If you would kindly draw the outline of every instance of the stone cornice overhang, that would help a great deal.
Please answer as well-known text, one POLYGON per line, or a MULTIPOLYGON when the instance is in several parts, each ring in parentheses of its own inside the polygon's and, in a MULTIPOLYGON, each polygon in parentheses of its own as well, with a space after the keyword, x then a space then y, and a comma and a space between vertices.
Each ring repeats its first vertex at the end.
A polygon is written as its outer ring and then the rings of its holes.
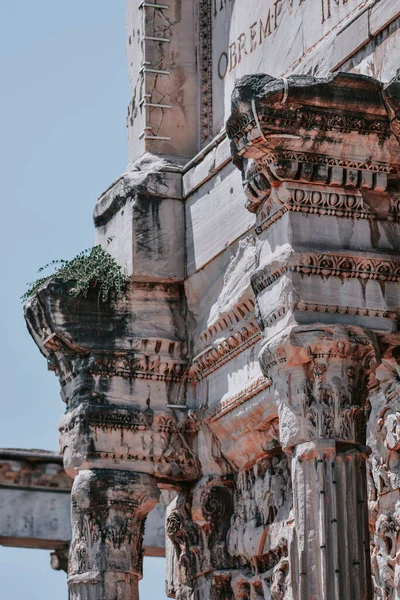
POLYGON ((249 210, 257 214, 255 232, 259 239, 262 258, 252 278, 259 324, 264 337, 269 338, 288 325, 314 322, 356 324, 379 332, 396 330, 400 300, 399 289, 400 277, 397 239, 399 234, 400 104, 400 77, 396 77, 386 85, 372 78, 348 73, 339 73, 324 79, 294 75, 287 78, 277 78, 260 74, 247 76, 237 81, 232 97, 232 113, 226 125, 234 163, 241 171, 249 210))
POLYGON ((366 163, 385 165, 390 163, 393 168, 400 165, 398 140, 392 135, 397 132, 397 113, 394 107, 397 101, 398 83, 392 82, 386 86, 370 77, 345 73, 339 73, 326 79, 296 75, 285 78, 274 78, 267 75, 251 75, 241 78, 237 83, 232 96, 232 114, 227 123, 226 129, 234 151, 234 156, 258 159, 275 151, 307 152, 350 160, 359 160, 364 155, 366 163), (359 136, 366 136, 361 145, 359 136))
POLYGON ((188 379, 188 363, 183 322, 176 299, 180 297, 179 284, 155 284, 151 287, 152 297, 148 300, 146 285, 137 283, 126 293, 125 301, 100 303, 96 290, 90 290, 86 298, 73 298, 68 292, 68 286, 56 279, 43 287, 25 306, 25 316, 28 328, 34 340, 47 359, 49 369, 55 371, 60 381, 63 399, 68 406, 60 425, 61 446, 66 472, 74 478, 78 468, 98 468, 108 461, 118 470, 130 469, 150 473, 158 478, 178 480, 195 479, 199 472, 198 462, 190 446, 196 435, 196 427, 188 417, 183 395, 178 391, 184 389, 188 379), (154 322, 136 316, 143 307, 152 314, 154 322), (170 439, 175 445, 170 449, 170 439), (79 453, 74 450, 80 444, 79 453))
POLYGON ((63 470, 63 465, 62 456, 57 453, 40 450, 0 449, 0 488, 11 488, 35 490, 48 490, 52 492, 60 492, 69 493, 72 485, 70 479, 63 470))
MULTIPOLYGON (((148 287, 145 283, 136 282, 126 293, 126 298, 117 302, 107 303, 99 301, 97 289, 90 290, 87 296, 74 298, 69 294, 68 285, 55 278, 40 289, 35 298, 28 301, 25 306, 25 318, 29 332, 43 353, 47 355, 46 349, 51 350, 57 339, 73 352, 83 354, 91 352, 107 353, 113 352, 122 354, 131 350, 137 351, 147 339, 145 335, 138 336, 138 332, 143 332, 143 325, 139 323, 133 308, 137 295, 141 301, 148 287), (79 323, 76 317, 79 313, 79 323)), ((184 324, 179 312, 179 307, 173 307, 174 300, 180 297, 181 289, 179 284, 149 283, 154 299, 165 297, 168 303, 167 315, 176 319, 174 333, 166 335, 164 330, 160 328, 159 332, 165 334, 159 336, 148 336, 160 350, 162 345, 157 343, 158 337, 166 344, 175 344, 173 350, 176 357, 180 356, 180 347, 185 338, 184 324)), ((163 305, 160 310, 164 310, 163 305)))
POLYGON ((96 202, 93 215, 95 227, 101 227, 107 224, 122 207, 129 201, 141 195, 151 200, 152 198, 161 199, 165 198, 178 200, 182 200, 181 177, 181 168, 153 155, 146 153, 141 159, 129 166, 123 174, 106 189, 96 202))
POLYGON ((29 450, 13 448, 0 448, 0 460, 7 459, 24 460, 30 463, 40 462, 43 463, 51 463, 58 464, 62 465, 62 456, 58 453, 52 451, 38 450, 29 450))
POLYGON ((282 181, 358 189, 367 189, 379 192, 386 191, 388 183, 397 182, 400 165, 399 126, 399 83, 396 78, 386 85, 370 77, 346 73, 339 73, 325 79, 319 79, 309 76, 294 75, 287 78, 276 78, 260 74, 246 76, 237 81, 232 97, 232 113, 226 124, 227 135, 230 140, 233 161, 242 172, 245 192, 249 200, 248 208, 253 212, 269 194, 271 186, 279 186, 282 181))

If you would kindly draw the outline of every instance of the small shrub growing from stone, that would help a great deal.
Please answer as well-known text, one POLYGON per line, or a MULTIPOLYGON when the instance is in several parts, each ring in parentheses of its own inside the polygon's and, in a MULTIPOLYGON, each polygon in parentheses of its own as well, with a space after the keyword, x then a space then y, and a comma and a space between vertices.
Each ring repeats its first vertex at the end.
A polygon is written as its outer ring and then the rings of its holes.
POLYGON ((123 298, 130 280, 122 271, 121 267, 108 252, 99 245, 83 251, 71 260, 54 260, 37 271, 40 273, 50 268, 56 269, 53 273, 28 284, 29 288, 21 298, 23 302, 36 295, 42 286, 51 280, 58 279, 71 285, 68 293, 75 298, 80 295, 87 296, 89 289, 98 288, 99 297, 103 303, 111 299, 116 300, 123 298))

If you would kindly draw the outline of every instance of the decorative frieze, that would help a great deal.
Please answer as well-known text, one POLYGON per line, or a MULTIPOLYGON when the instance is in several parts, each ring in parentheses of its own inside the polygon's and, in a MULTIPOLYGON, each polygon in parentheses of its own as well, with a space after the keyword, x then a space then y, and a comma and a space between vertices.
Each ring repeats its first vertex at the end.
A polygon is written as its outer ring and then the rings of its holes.
POLYGON ((191 365, 190 373, 192 377, 198 379, 206 377, 218 368, 245 350, 259 341, 261 337, 259 329, 254 319, 248 322, 241 329, 219 343, 211 349, 207 349, 199 355, 195 357, 191 365))
POLYGON ((373 308, 367 308, 331 305, 322 304, 299 301, 294 304, 295 310, 335 315, 335 314, 368 317, 374 317, 395 320, 398 314, 397 311, 381 310, 373 308))
POLYGON ((195 421, 187 417, 186 411, 179 411, 177 416, 173 410, 153 411, 150 407, 143 409, 91 402, 83 404, 77 408, 67 412, 60 423, 60 445, 64 452, 64 464, 69 474, 73 474, 75 468, 102 467, 112 464, 126 469, 130 464, 140 465, 150 473, 165 477, 173 474, 178 479, 194 478, 200 471, 199 463, 194 450, 194 445, 198 427, 195 421))
POLYGON ((88 367, 88 372, 93 375, 103 377, 112 377, 117 376, 132 379, 147 379, 159 381, 170 381, 177 382, 181 380, 187 368, 187 361, 178 361, 172 357, 168 358, 159 354, 149 355, 136 353, 129 353, 113 355, 106 355, 100 354, 90 356, 88 367))
POLYGON ((232 411, 239 407, 253 397, 269 388, 272 384, 268 378, 261 377, 236 394, 221 401, 219 404, 212 408, 207 410, 205 417, 205 421, 208 423, 213 423, 232 411))
POLYGON ((291 109, 274 108, 262 104, 259 108, 253 103, 254 114, 245 114, 238 118, 230 120, 227 129, 227 134, 237 145, 241 137, 248 136, 248 132, 260 126, 264 136, 285 131, 285 135, 298 135, 301 130, 308 130, 315 129, 321 131, 333 131, 345 134, 355 132, 361 135, 376 135, 380 143, 387 140, 392 134, 389 117, 378 118, 374 115, 360 114, 347 114, 342 111, 340 113, 326 112, 320 109, 307 110, 303 108, 291 109))
MULTIPOLYGON (((310 173, 307 177, 307 181, 312 181, 314 173, 319 175, 321 183, 332 183, 329 178, 329 174, 336 173, 325 169, 322 170, 313 168, 319 166, 332 168, 337 167, 359 171, 364 171, 379 174, 393 175, 397 174, 397 167, 383 163, 376 163, 372 161, 363 161, 355 159, 331 156, 317 153, 311 153, 299 151, 281 151, 277 152, 268 152, 261 160, 257 161, 258 171, 263 171, 265 166, 275 165, 277 169, 282 169, 281 176, 286 175, 285 171, 289 166, 290 170, 289 173, 297 174, 299 165, 301 167, 304 174, 310 173), (311 167, 303 166, 305 165, 311 165, 311 167)), ((352 187, 357 187, 355 180, 352 187)), ((340 185, 338 181, 335 185, 340 185)))
POLYGON ((335 276, 345 279, 352 278, 356 278, 364 280, 370 280, 400 282, 400 259, 394 257, 389 259, 335 254, 331 253, 327 254, 303 254, 298 263, 291 267, 293 271, 305 275, 317 275, 325 277, 335 276))
POLYGON ((258 119, 262 127, 271 131, 276 129, 291 133, 297 133, 302 129, 316 129, 324 131, 337 131, 344 134, 355 132, 361 135, 366 135, 375 134, 381 143, 386 140, 391 136, 390 122, 388 117, 379 118, 375 115, 359 114, 347 114, 343 110, 340 113, 328 112, 316 108, 312 110, 306 110, 299 108, 293 110, 273 108, 263 105, 258 113, 258 119))
POLYGON ((327 254, 311 253, 304 253, 299 256, 294 253, 288 260, 288 264, 278 270, 274 270, 269 267, 264 267, 256 271, 252 278, 252 285, 254 292, 258 295, 284 275, 290 272, 308 276, 315 275, 326 278, 331 277, 338 277, 342 279, 350 279, 354 278, 366 281, 373 280, 384 282, 400 282, 400 261, 397 257, 385 258, 374 258, 370 256, 331 253, 327 254))
POLYGON ((201 135, 202 146, 213 138, 213 102, 212 79, 213 75, 212 52, 212 0, 200 0, 199 5, 199 30, 200 42, 199 47, 200 61, 200 113, 201 135))
POLYGON ((257 218, 257 224, 255 230, 258 235, 269 228, 286 213, 290 212, 349 219, 378 220, 399 223, 399 200, 393 193, 387 201, 387 209, 381 205, 375 208, 365 202, 361 193, 355 191, 352 195, 348 190, 342 189, 332 190, 334 189, 324 190, 313 184, 312 186, 294 188, 286 186, 287 192, 282 194, 283 198, 280 202, 281 193, 277 192, 261 205, 257 218))
POLYGON ((254 308, 254 302, 253 298, 250 298, 245 301, 240 303, 229 312, 215 322, 203 332, 199 336, 201 342, 204 344, 211 341, 215 336, 220 335, 240 325, 242 321, 253 316, 254 308))
MULTIPOLYGON (((310 173, 307 177, 308 182, 315 180, 318 183, 326 184, 330 182, 329 174, 333 172, 328 170, 337 167, 378 174, 397 175, 397 167, 388 164, 365 161, 343 157, 336 157, 316 152, 309 152, 289 150, 280 150, 275 152, 267 152, 259 159, 251 163, 251 168, 249 172, 253 175, 263 173, 272 165, 278 177, 289 180, 297 180, 297 175, 310 173), (321 169, 317 167, 326 167, 321 169)), ((368 181, 359 181, 365 185, 369 190, 368 181)), ((355 180, 352 187, 358 187, 355 180)), ((339 185, 338 181, 335 185, 339 185)))

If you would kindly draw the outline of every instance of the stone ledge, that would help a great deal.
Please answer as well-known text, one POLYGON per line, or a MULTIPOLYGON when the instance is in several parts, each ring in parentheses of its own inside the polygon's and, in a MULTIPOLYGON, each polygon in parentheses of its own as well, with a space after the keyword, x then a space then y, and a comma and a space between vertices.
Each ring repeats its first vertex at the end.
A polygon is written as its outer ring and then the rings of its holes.
POLYGON ((105 225, 124 204, 138 194, 160 198, 181 199, 181 169, 164 160, 150 154, 145 154, 136 162, 132 164, 128 168, 99 198, 94 209, 94 222, 96 227, 105 225))
POLYGON ((400 15, 400 7, 398 3, 393 0, 381 0, 371 8, 369 14, 369 22, 370 32, 373 36, 377 35, 380 31, 386 27, 395 19, 400 15))
POLYGON ((221 139, 220 135, 215 137, 216 141, 215 144, 207 153, 203 155, 202 159, 196 162, 190 169, 185 171, 183 177, 183 195, 184 199, 189 198, 197 189, 216 176, 231 160, 229 140, 225 137, 221 139))
POLYGON ((333 43, 332 64, 332 70, 339 68, 348 58, 354 54, 369 41, 370 37, 369 24, 369 12, 364 12, 354 20, 336 36, 333 43))
MULTIPOLYGON (((66 474, 62 466, 62 456, 55 452, 39 450, 0 449, 0 546, 53 550, 61 549, 70 543, 72 535, 70 523, 70 492, 73 482, 66 474), (43 469, 54 466, 55 472, 46 473, 39 482, 32 482, 33 469, 43 469), (9 470, 5 471, 3 466, 9 466, 9 470), (6 476, 9 474, 13 476, 13 480, 6 476)), ((165 510, 173 496, 171 492, 163 491, 158 505, 149 514, 144 539, 145 556, 163 557, 165 553, 164 528, 165 510)))

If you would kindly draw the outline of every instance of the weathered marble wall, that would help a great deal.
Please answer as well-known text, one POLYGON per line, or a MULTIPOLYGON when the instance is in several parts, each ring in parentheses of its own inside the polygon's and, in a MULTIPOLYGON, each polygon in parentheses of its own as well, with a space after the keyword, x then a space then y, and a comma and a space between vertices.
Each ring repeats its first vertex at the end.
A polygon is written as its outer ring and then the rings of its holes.
MULTIPOLYGON (((273 1, 253 0, 246 2, 239 0, 211 0, 212 38, 212 62, 213 66, 212 93, 219 102, 213 102, 214 116, 214 134, 222 128, 230 110, 230 96, 236 79, 250 73, 262 72, 277 76, 287 75, 294 72, 325 76, 341 67, 349 57, 354 55, 378 35, 382 38, 382 32, 399 14, 399 7, 394 1, 339 0, 283 0, 273 1)), ((393 56, 387 60, 384 68, 387 75, 381 79, 389 80, 397 70, 396 60, 393 56)), ((380 77, 382 59, 371 57, 371 46, 368 52, 373 76, 380 77)))
POLYGON ((197 51, 196 36, 198 24, 195 12, 195 3, 179 0, 168 0, 161 2, 143 2, 139 0, 127 0, 127 48, 128 68, 132 92, 132 98, 128 108, 127 124, 129 143, 129 155, 132 162, 141 156, 146 151, 187 159, 196 152, 198 145, 199 128, 198 121, 197 51))
POLYGON ((60 429, 66 471, 74 478, 72 558, 69 583, 73 600, 109 600, 107 593, 121 577, 118 599, 137 598, 137 582, 141 575, 141 538, 147 513, 161 492, 177 492, 167 511, 167 592, 178 600, 345 600, 399 599, 399 412, 398 389, 399 235, 399 81, 381 87, 396 75, 400 44, 400 0, 167 0, 163 3, 127 0, 128 56, 132 95, 127 119, 131 162, 127 170, 98 200, 94 214, 96 238, 118 261, 133 281, 125 303, 100 307, 95 294, 73 301, 62 286, 49 283, 25 309, 30 332, 60 379, 66 410, 60 429), (375 80, 355 76, 360 73, 374 76, 375 80))

